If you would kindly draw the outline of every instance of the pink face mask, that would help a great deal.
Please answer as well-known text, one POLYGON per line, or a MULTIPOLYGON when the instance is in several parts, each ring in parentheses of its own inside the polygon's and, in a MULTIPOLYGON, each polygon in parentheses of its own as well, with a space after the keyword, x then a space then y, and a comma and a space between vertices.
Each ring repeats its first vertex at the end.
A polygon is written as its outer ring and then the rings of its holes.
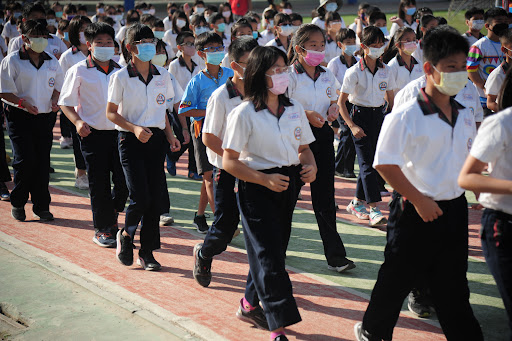
POLYGON ((415 52, 417 48, 417 44, 414 42, 405 42, 407 43, 403 43, 403 50, 406 54, 411 55, 415 52))
POLYGON ((306 56, 304 58, 305 62, 310 66, 316 66, 318 65, 324 60, 325 56, 325 51, 319 52, 320 51, 307 50, 301 47, 301 48, 307 52, 306 56))
POLYGON ((289 84, 289 77, 288 73, 280 73, 282 74, 267 75, 265 76, 271 77, 273 85, 269 90, 270 91, 274 94, 276 95, 280 95, 285 93, 289 84))
POLYGON ((196 50, 194 46, 184 46, 183 49, 183 53, 188 56, 194 56, 196 54, 196 50))

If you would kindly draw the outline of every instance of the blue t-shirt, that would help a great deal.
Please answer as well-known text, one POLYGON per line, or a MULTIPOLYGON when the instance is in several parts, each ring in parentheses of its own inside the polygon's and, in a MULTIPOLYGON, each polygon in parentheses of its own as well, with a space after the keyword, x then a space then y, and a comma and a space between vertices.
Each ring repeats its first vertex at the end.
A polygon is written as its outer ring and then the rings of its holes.
MULTIPOLYGON (((207 103, 212 93, 219 87, 226 83, 229 78, 234 76, 234 73, 232 69, 221 67, 222 74, 217 84, 214 80, 210 79, 205 73, 201 71, 191 79, 186 88, 183 95, 178 114, 182 114, 193 109, 206 109, 207 103)), ((191 122, 203 120, 205 117, 190 117, 191 122)))

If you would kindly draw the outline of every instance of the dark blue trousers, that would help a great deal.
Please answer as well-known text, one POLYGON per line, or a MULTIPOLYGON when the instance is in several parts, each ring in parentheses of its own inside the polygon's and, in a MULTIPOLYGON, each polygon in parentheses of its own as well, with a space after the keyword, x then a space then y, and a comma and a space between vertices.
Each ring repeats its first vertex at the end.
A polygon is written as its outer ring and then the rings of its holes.
POLYGON ((6 114, 8 125, 8 130, 12 145, 14 157, 13 167, 14 173, 14 187, 11 193, 10 201, 13 207, 24 207, 28 200, 30 195, 34 212, 48 211, 51 199, 48 186, 49 182, 50 153, 52 145, 53 134, 52 129, 55 123, 56 113, 42 113, 37 115, 33 115, 23 110, 7 105, 6 114))
MULTIPOLYGON (((343 120, 339 117, 340 125, 339 123, 340 139, 336 155, 335 162, 335 170, 340 173, 350 173, 354 172, 354 168, 355 158, 356 154, 351 132, 349 128, 343 120)), ((347 101, 346 106, 350 113, 352 109, 352 104, 347 101)))
POLYGON ((6 159, 6 155, 4 135, 2 126, 4 121, 4 112, 3 107, 4 106, 0 105, 0 128, 1 132, 0 139, 0 182, 7 182, 11 181, 11 176, 6 159))
MULTIPOLYGON (((260 185, 243 181, 239 181, 238 199, 242 221, 251 276, 258 296, 263 306, 270 330, 273 330, 300 322, 301 318, 293 294, 292 285, 285 267, 285 255, 291 231, 292 216, 300 189, 302 185, 299 174, 301 165, 268 170, 264 173, 280 173, 290 177, 289 187, 286 191, 278 193, 260 185)), ((250 298, 246 297, 252 305, 250 298)))
MULTIPOLYGON (((509 321, 509 327, 512 332, 512 215, 502 212, 490 209, 486 209, 482 217, 482 224, 481 237, 482 247, 486 261, 495 280, 506 309, 509 321)), ((509 340, 512 340, 512 335, 509 335, 509 340)))
MULTIPOLYGON (((182 132, 183 128, 180 123, 177 115, 173 110, 173 114, 168 114, 169 122, 172 122, 173 130, 176 136, 180 142, 181 146, 180 150, 176 151, 172 151, 169 149, 166 157, 167 161, 177 162, 182 155, 188 150, 188 168, 189 172, 197 173, 197 168, 194 154, 194 150, 192 140, 187 144, 183 144, 184 140, 183 134, 182 132)), ((183 127, 190 132, 190 121, 191 120, 187 119, 187 127, 183 127)))
POLYGON ((466 199, 463 195, 455 199, 437 202, 444 214, 431 223, 424 223, 413 205, 395 192, 390 205, 390 213, 387 228, 387 242, 384 253, 385 260, 380 269, 377 280, 371 295, 371 299, 363 319, 363 328, 373 336, 390 341, 404 300, 419 279, 426 280, 426 287, 430 289, 432 300, 443 331, 448 340, 483 340, 482 332, 469 303, 470 294, 466 275, 468 266, 468 211, 466 199))
POLYGON ((126 211, 125 229, 133 238, 139 223, 141 223, 140 241, 142 250, 151 251, 160 248, 159 218, 161 213, 168 209, 168 203, 161 201, 163 188, 167 188, 164 170, 165 153, 169 147, 164 131, 157 128, 151 128, 153 134, 147 143, 140 142, 132 132, 119 132, 118 143, 121 163, 129 191, 130 203, 126 211))
POLYGON ((123 211, 125 206, 128 195, 128 190, 119 157, 118 144, 118 130, 97 130, 91 127, 91 133, 86 137, 80 138, 80 146, 86 166, 89 183, 89 191, 93 216, 93 223, 96 231, 107 232, 117 232, 117 213, 123 211), (114 186, 111 189, 111 179, 114 186))

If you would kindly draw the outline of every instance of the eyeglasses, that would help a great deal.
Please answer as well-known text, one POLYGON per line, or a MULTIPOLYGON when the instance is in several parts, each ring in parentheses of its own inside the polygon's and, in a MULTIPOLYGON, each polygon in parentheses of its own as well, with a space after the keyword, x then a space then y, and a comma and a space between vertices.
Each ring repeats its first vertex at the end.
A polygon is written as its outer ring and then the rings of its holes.
POLYGON ((417 40, 414 40, 410 41, 400 41, 398 42, 402 44, 409 43, 413 42, 417 44, 419 42, 417 40))
POLYGON ((289 66, 284 66, 286 67, 276 67, 269 69, 267 75, 270 76, 278 74, 289 73, 291 72, 291 70, 289 66))
POLYGON ((156 45, 158 40, 157 38, 146 38, 148 39, 143 39, 139 41, 135 41, 134 40, 133 45, 144 44, 152 44, 156 45))
POLYGON ((193 45, 195 44, 191 42, 187 42, 187 43, 180 44, 180 46, 191 47, 195 46, 193 45))
POLYGON ((210 47, 202 49, 203 52, 220 52, 225 50, 225 47, 223 46, 219 46, 215 47, 210 47))
POLYGON ((280 26, 289 26, 292 24, 288 22, 283 22, 277 25, 280 26))

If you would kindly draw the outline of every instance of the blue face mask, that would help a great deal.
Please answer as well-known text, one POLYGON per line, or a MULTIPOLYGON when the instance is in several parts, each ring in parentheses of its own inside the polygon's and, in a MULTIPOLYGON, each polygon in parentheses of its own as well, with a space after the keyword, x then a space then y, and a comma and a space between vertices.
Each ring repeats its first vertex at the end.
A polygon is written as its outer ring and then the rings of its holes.
POLYGON ((69 41, 69 32, 64 32, 64 40, 69 41))
POLYGON ((331 3, 333 2, 326 4, 325 8, 327 12, 334 12, 336 11, 338 7, 337 3, 331 3))
POLYGON ((165 32, 163 31, 154 31, 153 33, 155 38, 162 40, 165 34, 165 32))
POLYGON ((406 14, 410 16, 414 15, 416 11, 416 8, 414 7, 410 8, 409 7, 406 11, 406 14))
POLYGON ((138 45, 137 44, 138 54, 135 55, 138 59, 144 62, 148 62, 149 61, 153 58, 156 53, 156 48, 155 44, 149 43, 142 43, 138 45))
POLYGON ((208 28, 204 26, 200 26, 195 28, 195 32, 196 36, 198 36, 203 33, 208 32, 209 32, 209 29, 208 28))
POLYGON ((344 53, 350 56, 353 56, 355 52, 357 52, 359 50, 359 46, 357 45, 345 45, 345 48, 344 53))
POLYGON ((258 31, 253 31, 252 35, 254 39, 258 39, 258 31))
POLYGON ((55 14, 57 18, 61 18, 63 16, 63 12, 61 11, 57 12, 55 14))
POLYGON ((380 27, 380 30, 383 32, 384 36, 388 36, 389 34, 387 28, 388 27, 380 27))
POLYGON ((96 46, 95 48, 94 46, 93 57, 101 62, 105 62, 110 60, 115 54, 115 49, 112 45, 112 47, 102 47, 96 46))
POLYGON ((208 52, 206 53, 207 59, 207 63, 209 64, 216 65, 220 65, 225 56, 225 52, 224 51, 220 51, 218 52, 208 52))
POLYGON ((222 33, 223 32, 225 31, 226 25, 225 23, 222 23, 217 25, 217 30, 222 33))

